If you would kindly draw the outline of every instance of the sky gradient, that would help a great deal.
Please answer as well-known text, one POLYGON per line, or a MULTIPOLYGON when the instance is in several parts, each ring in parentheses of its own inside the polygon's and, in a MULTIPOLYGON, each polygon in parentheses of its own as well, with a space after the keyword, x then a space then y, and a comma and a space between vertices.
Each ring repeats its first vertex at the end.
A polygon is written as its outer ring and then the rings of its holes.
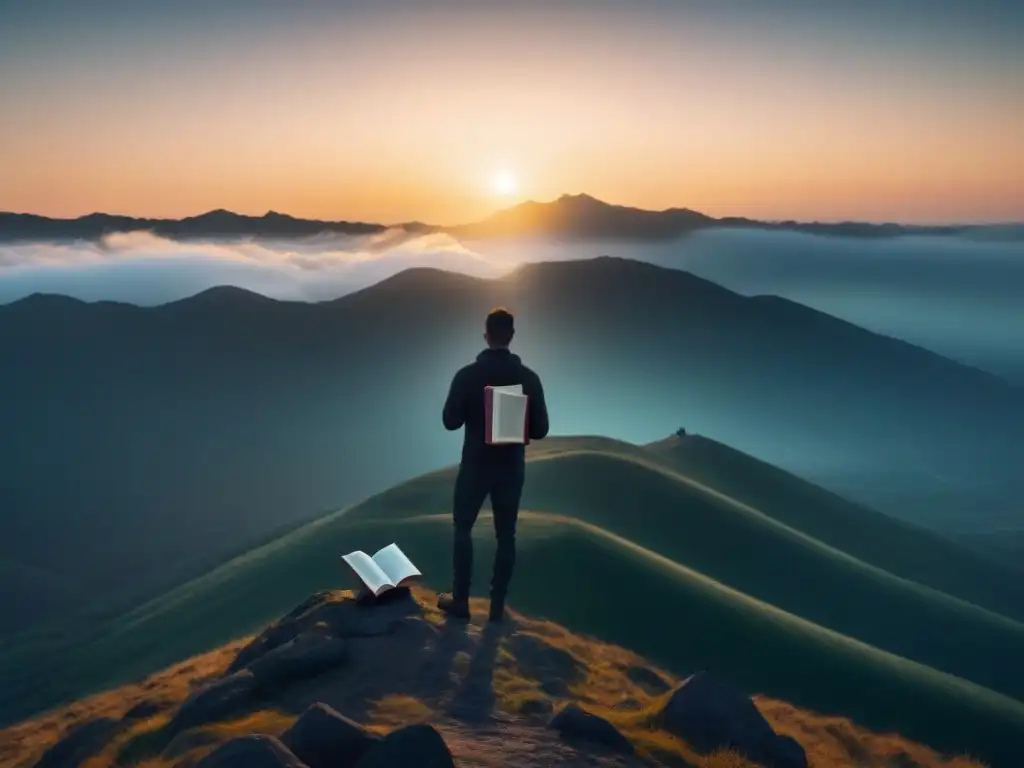
POLYGON ((717 216, 938 223, 1024 220, 1024 3, 987 1, 863 0, 857 3, 652 0, 533 2, 398 0, 339 2, 56 0, 0 0, 0 209, 70 217, 96 211, 143 216, 187 216, 219 207, 257 215, 272 209, 303 217, 450 224, 473 220, 519 201, 582 192, 613 202, 649 208, 687 206, 717 216), (502 170, 516 177, 515 193, 497 194, 490 181, 502 170))

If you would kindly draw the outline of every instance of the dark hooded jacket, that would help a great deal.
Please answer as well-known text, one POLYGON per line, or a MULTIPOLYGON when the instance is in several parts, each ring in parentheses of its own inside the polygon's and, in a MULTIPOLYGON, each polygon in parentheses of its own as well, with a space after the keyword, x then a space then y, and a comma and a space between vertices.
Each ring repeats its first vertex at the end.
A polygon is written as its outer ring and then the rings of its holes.
POLYGON ((486 349, 477 356, 476 361, 460 369, 454 376, 443 410, 443 421, 446 429, 453 431, 465 426, 462 460, 462 464, 521 464, 525 459, 525 447, 521 445, 487 445, 484 441, 485 434, 484 413, 484 390, 486 386, 522 385, 524 394, 528 396, 528 433, 531 440, 539 440, 546 436, 549 428, 548 415, 541 381, 537 374, 522 363, 520 357, 506 349, 486 349))

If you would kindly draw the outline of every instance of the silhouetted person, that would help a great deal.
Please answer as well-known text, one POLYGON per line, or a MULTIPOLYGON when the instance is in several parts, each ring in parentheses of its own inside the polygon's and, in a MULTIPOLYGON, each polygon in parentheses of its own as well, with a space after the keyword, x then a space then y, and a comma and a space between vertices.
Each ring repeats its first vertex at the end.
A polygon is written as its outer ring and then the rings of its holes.
POLYGON ((486 317, 484 338, 488 347, 478 355, 475 362, 460 369, 454 376, 443 410, 444 427, 453 431, 465 426, 462 456, 454 493, 454 573, 452 594, 439 596, 438 605, 444 612, 457 617, 468 618, 473 556, 471 533, 485 499, 490 496, 497 543, 490 594, 490 621, 500 621, 503 617, 505 601, 515 562, 515 532, 525 472, 525 446, 521 444, 489 445, 485 443, 485 387, 521 384, 527 398, 527 431, 531 440, 540 440, 548 434, 549 424, 542 384, 537 374, 523 364, 508 348, 514 334, 514 316, 502 309, 495 309, 486 317))

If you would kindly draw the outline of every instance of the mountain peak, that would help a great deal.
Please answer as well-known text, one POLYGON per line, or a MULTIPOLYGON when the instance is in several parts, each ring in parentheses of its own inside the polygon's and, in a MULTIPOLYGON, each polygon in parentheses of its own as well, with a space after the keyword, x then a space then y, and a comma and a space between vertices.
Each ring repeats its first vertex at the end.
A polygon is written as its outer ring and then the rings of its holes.
POLYGON ((203 290, 191 296, 168 303, 162 306, 178 305, 203 306, 216 306, 235 307, 260 303, 276 303, 276 300, 247 289, 232 285, 218 285, 203 290))

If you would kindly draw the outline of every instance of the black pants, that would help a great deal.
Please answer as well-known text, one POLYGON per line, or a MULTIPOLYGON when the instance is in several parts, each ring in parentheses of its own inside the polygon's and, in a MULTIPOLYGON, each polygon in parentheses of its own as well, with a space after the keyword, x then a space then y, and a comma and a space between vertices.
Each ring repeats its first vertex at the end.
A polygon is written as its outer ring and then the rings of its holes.
POLYGON ((473 549, 471 533, 485 499, 490 495, 497 544, 491 584, 491 600, 504 601, 515 564, 516 555, 515 542, 516 525, 525 472, 523 463, 506 465, 461 465, 456 480, 454 498, 454 574, 453 595, 456 599, 469 598, 473 564, 473 549))

